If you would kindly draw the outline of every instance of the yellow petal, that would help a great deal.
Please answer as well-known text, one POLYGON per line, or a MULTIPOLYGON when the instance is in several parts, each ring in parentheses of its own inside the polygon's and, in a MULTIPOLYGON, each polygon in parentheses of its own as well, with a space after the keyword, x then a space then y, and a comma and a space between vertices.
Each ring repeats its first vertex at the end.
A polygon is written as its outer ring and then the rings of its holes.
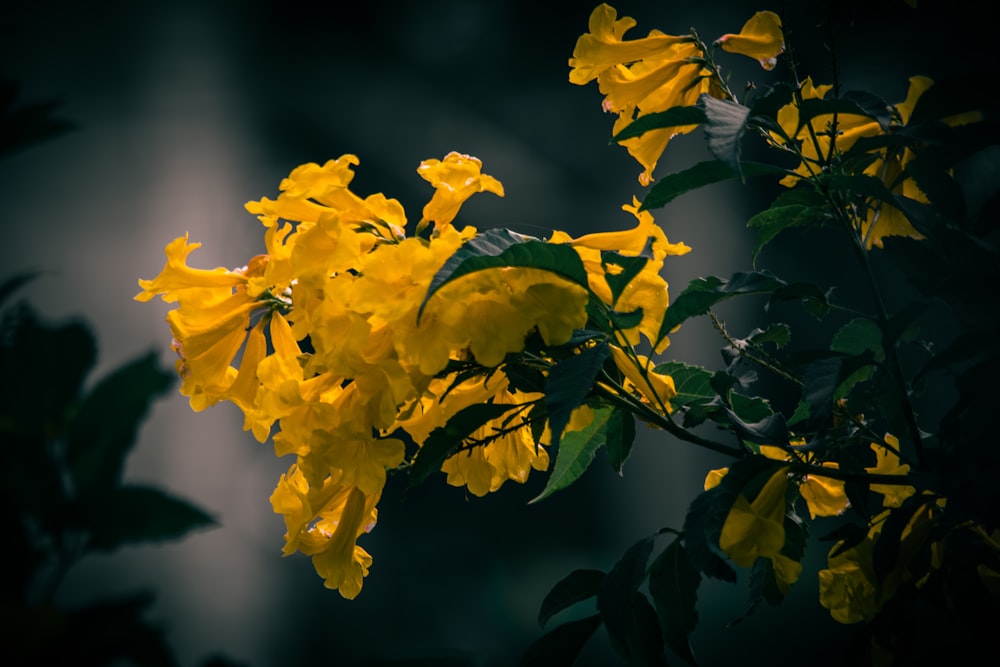
POLYGON ((780 18, 774 12, 768 11, 756 12, 744 25, 739 34, 725 34, 716 41, 727 52, 742 54, 757 59, 765 70, 772 70, 777 63, 777 58, 784 50, 784 41, 780 18))

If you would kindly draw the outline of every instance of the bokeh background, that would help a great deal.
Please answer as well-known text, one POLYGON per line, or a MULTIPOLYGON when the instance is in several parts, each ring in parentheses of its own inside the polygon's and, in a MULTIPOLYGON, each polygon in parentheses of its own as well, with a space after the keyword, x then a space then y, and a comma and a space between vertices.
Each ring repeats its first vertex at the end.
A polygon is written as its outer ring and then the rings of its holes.
MULTIPOLYGON (((96 377, 153 348, 171 365, 165 303, 135 303, 136 279, 153 277, 164 263, 163 246, 185 232, 204 246, 191 259, 198 267, 239 266, 262 249, 262 228, 242 203, 276 194, 279 180, 298 164, 353 153, 361 158, 353 190, 399 198, 413 220, 432 192, 414 170, 421 160, 456 150, 476 155, 506 187, 505 199, 483 194, 466 204, 459 222, 541 235, 556 227, 574 235, 632 226, 621 205, 642 194, 637 164, 609 140, 612 118, 602 113, 597 86, 571 86, 566 62, 595 2, 462 1, 311 3, 304 0, 143 3, 107 0, 91 3, 41 0, 5 8, 0 39, 1 76, 20 87, 19 103, 60 102, 58 116, 75 124, 74 132, 0 160, 0 263, 6 276, 26 269, 45 272, 21 294, 49 319, 84 318, 94 328, 100 349, 96 377)), ((420 657, 428 664, 512 665, 540 632, 535 621, 540 600, 554 583, 575 568, 608 569, 633 542, 666 526, 680 528, 687 504, 700 489, 706 471, 725 462, 644 428, 621 478, 600 454, 580 483, 538 504, 527 504, 544 486, 543 474, 482 499, 446 485, 442 474, 404 496, 400 480, 389 481, 376 530, 362 542, 376 559, 363 591, 353 602, 325 589, 306 557, 280 558, 284 524, 267 499, 288 464, 243 431, 239 411, 225 403, 196 415, 177 393, 156 403, 128 465, 127 478, 162 487, 209 510, 220 524, 175 543, 135 548, 81 562, 62 590, 61 601, 70 605, 145 587, 157 595, 153 609, 184 667, 195 667, 216 654, 248 666, 401 664, 420 657)), ((847 88, 874 85, 891 101, 902 100, 911 73, 939 74, 950 44, 962 44, 971 58, 989 42, 969 3, 884 2, 842 3, 873 20, 849 28, 838 68, 847 88)), ((693 639, 695 651, 708 666, 737 657, 746 665, 767 654, 771 664, 833 664, 850 631, 834 624, 817 604, 814 567, 782 606, 731 624, 746 611, 746 587, 707 582, 701 590, 701 623, 693 639)), ((773 186, 727 183, 683 196, 655 215, 671 241, 684 241, 695 250, 664 268, 675 295, 694 277, 746 270, 753 238, 744 221, 774 193, 773 186)), ((694 26, 706 41, 739 29, 752 12, 775 3, 627 1, 614 6, 638 20, 637 36, 655 27, 677 35, 694 26)), ((832 77, 820 4, 791 2, 803 70, 822 83, 832 77)), ((722 341, 707 323, 691 322, 674 336, 670 354, 689 363, 717 367, 722 341)), ((698 133, 672 143, 659 168, 661 175, 708 156, 698 133)), ((747 58, 723 55, 734 88, 773 77, 747 58)), ((766 268, 797 270, 795 246, 785 242, 764 254, 766 268)), ((603 633, 591 641, 579 664, 610 664, 611 656, 603 633)), ((751 313, 735 303, 720 310, 737 332, 751 313)), ((832 253, 809 261, 835 273, 843 255, 832 253)), ((809 563, 823 563, 826 545, 811 545, 809 563)))

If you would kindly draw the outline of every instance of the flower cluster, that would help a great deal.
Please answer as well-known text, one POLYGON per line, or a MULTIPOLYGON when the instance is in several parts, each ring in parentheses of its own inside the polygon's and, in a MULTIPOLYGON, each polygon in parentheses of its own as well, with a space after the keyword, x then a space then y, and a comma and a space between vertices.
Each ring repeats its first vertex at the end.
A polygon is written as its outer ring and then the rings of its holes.
MULTIPOLYGON (((353 156, 298 166, 280 184, 280 196, 245 205, 263 223, 265 251, 237 270, 190 268, 187 256, 200 245, 183 236, 166 245, 167 264, 153 280, 140 280, 140 302, 158 296, 178 306, 167 314, 183 392, 196 412, 225 399, 242 409, 246 428, 262 443, 272 435, 277 456, 293 455, 296 461, 280 480, 270 502, 287 523, 285 554, 307 553, 327 585, 350 599, 358 594, 372 558, 356 541, 373 528, 388 471, 408 465, 407 442, 419 447, 461 410, 481 403, 505 407, 500 415, 464 438, 468 444, 443 463, 448 482, 480 496, 548 467, 549 428, 537 409, 542 394, 515 387, 501 367, 507 356, 523 351, 529 335, 538 335, 546 346, 562 345, 588 322, 588 300, 644 315, 622 325, 611 349, 637 395, 660 406, 673 397, 671 379, 648 370, 648 361, 628 351, 644 337, 662 349, 668 342, 658 335, 667 299, 667 285, 659 275, 665 256, 687 253, 688 246, 671 243, 636 202, 624 208, 639 220, 632 230, 575 237, 556 231, 547 243, 573 248, 586 272, 585 285, 532 266, 480 270, 431 287, 447 261, 479 234, 475 228, 452 225, 464 200, 478 191, 504 195, 501 182, 482 172, 479 159, 452 152, 442 160, 425 160, 416 171, 436 188, 412 237, 407 237, 405 212, 399 202, 377 193, 362 199, 349 188, 358 160, 353 156), (617 262, 642 255, 644 266, 616 291, 609 288, 608 277, 622 273, 617 262)), ((575 409, 565 431, 584 429, 593 413, 584 404, 575 409)))
MULTIPOLYGON (((716 71, 706 57, 706 46, 694 35, 673 36, 654 29, 644 38, 626 40, 625 33, 637 24, 632 17, 617 18, 617 10, 603 3, 593 11, 589 20, 589 31, 578 39, 570 61, 570 83, 584 85, 596 79, 603 97, 602 108, 618 115, 613 131, 616 135, 639 117, 675 108, 694 105, 703 93, 721 99, 728 96, 716 71)), ((754 57, 767 69, 773 68, 777 57, 784 49, 780 20, 774 12, 758 12, 744 26, 739 34, 726 34, 716 41, 724 50, 754 57)), ((694 131, 696 124, 657 129, 620 142, 643 168, 638 182, 648 186, 653 180, 652 173, 668 143, 674 136, 694 131)))
MULTIPOLYGON (((734 562, 744 567, 751 567, 758 557, 771 559, 777 582, 784 592, 798 579, 802 569, 801 563, 789 558, 781 553, 785 543, 785 520, 789 481, 794 485, 796 495, 804 501, 811 518, 842 515, 848 508, 849 502, 843 480, 816 474, 797 474, 787 464, 774 471, 752 501, 742 494, 738 496, 722 527, 719 546, 734 562)), ((871 474, 905 476, 909 471, 909 465, 900 464, 897 438, 887 433, 883 443, 870 443, 877 463, 865 470, 871 474)), ((759 447, 760 454, 769 459, 790 463, 813 464, 819 468, 840 469, 836 462, 815 460, 813 453, 795 448, 806 444, 800 439, 791 449, 765 445, 759 447)), ((870 489, 882 495, 884 507, 897 507, 916 490, 912 487, 903 485, 873 484, 870 489)), ((709 471, 704 484, 706 490, 716 487, 728 471, 728 467, 709 471)))

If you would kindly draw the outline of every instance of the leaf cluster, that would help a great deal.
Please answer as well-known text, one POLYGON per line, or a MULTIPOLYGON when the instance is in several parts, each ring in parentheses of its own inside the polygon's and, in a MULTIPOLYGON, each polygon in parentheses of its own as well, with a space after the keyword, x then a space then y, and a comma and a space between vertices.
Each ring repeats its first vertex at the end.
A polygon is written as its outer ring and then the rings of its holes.
POLYGON ((214 519, 202 509, 154 487, 128 483, 123 477, 125 462, 153 402, 174 386, 175 375, 161 368, 153 352, 131 360, 88 387, 88 375, 96 361, 97 349, 93 334, 82 320, 49 325, 26 303, 7 304, 13 293, 35 275, 15 275, 0 285, 0 372, 5 379, 0 391, 0 489, 5 534, 4 563, 0 583, 4 664, 106 664, 125 659, 136 665, 167 666, 176 662, 161 629, 143 618, 152 600, 145 592, 72 609, 54 606, 53 597, 66 572, 85 555, 110 552, 131 545, 178 539, 193 531, 214 525, 214 519))

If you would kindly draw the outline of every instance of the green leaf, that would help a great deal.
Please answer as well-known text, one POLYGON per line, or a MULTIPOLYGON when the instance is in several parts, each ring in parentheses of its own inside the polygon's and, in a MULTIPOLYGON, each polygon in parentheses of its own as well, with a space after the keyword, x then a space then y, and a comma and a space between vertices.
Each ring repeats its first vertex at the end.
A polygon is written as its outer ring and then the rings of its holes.
POLYGON ((608 633, 616 644, 628 652, 629 642, 627 637, 634 597, 647 575, 646 567, 654 544, 654 536, 647 536, 630 547, 602 581, 597 597, 597 606, 608 633))
POLYGON ((873 356, 869 351, 858 355, 847 355, 836 353, 815 360, 808 364, 803 372, 802 401, 808 405, 808 418, 806 430, 820 430, 831 418, 834 403, 845 393, 840 389, 845 381, 860 381, 863 377, 854 375, 859 370, 874 363, 873 356))
POLYGON ((650 210, 662 207, 677 197, 688 192, 710 184, 731 179, 739 175, 746 176, 775 175, 783 176, 787 173, 786 169, 768 164, 745 161, 741 163, 741 173, 720 161, 705 161, 679 172, 666 175, 653 184, 643 200, 640 210, 650 210))
POLYGON ((765 329, 757 329, 753 330, 746 340, 755 345, 762 345, 765 343, 773 343, 779 350, 790 342, 791 336, 791 328, 786 324, 779 322, 770 325, 765 329))
POLYGON ((478 429, 515 409, 521 409, 522 405, 512 404, 482 403, 468 406, 459 411, 449 419, 445 425, 434 429, 428 436, 417 454, 409 470, 408 489, 424 481, 431 473, 440 469, 444 462, 459 450, 467 438, 478 429))
POLYGON ((706 120, 704 127, 709 149, 715 158, 743 177, 740 162, 741 150, 741 140, 746 131, 750 108, 732 101, 719 99, 703 93, 699 98, 697 105, 704 111, 706 120))
POLYGON ((745 421, 733 410, 724 407, 724 411, 737 434, 743 439, 760 444, 780 446, 787 445, 789 441, 789 431, 783 415, 779 413, 773 413, 758 421, 752 422, 745 421))
MULTIPOLYGON (((805 126, 809 121, 818 116, 836 114, 848 114, 865 116, 877 121, 884 130, 888 129, 890 121, 889 105, 883 100, 872 94, 858 91, 850 91, 838 98, 821 99, 813 98, 802 99, 799 105, 799 129, 805 126)), ((817 127, 817 132, 827 131, 825 127, 817 127)), ((838 119, 838 129, 842 129, 842 122, 838 119)))
POLYGON ((640 136, 652 130, 700 124, 706 120, 705 110, 698 106, 688 106, 686 107, 673 107, 664 111, 651 113, 640 116, 613 137, 612 141, 619 142, 632 138, 640 136))
POLYGON ((571 667, 587 642, 601 623, 600 614, 595 614, 583 619, 566 623, 557 627, 532 644, 528 649, 519 663, 519 667, 571 667))
POLYGON ((69 427, 67 435, 67 460, 77 495, 85 496, 118 485, 121 481, 127 455, 134 445, 138 431, 149 410, 151 403, 174 385, 176 374, 160 369, 156 353, 150 352, 123 365, 104 378, 87 394, 69 427))
POLYGON ((823 207, 794 204, 782 206, 774 206, 752 217, 747 224, 749 228, 758 230, 757 240, 751 256, 751 262, 755 264, 761 250, 781 232, 793 227, 823 224, 830 217, 827 209, 823 207))
POLYGON ((605 271, 605 279, 612 293, 612 308, 627 286, 643 269, 651 256, 651 239, 642 255, 631 257, 625 256, 613 251, 601 251, 602 267, 605 271), (617 274, 610 273, 607 268, 612 265, 621 268, 621 272, 617 274))
POLYGON ((626 659, 629 664, 656 667, 666 667, 668 663, 666 657, 658 620, 654 609, 644 594, 635 590, 632 594, 625 621, 623 643, 619 643, 619 638, 612 636, 612 644, 626 659))
POLYGON ((830 347, 830 351, 853 355, 861 354, 867 351, 874 353, 876 360, 884 359, 885 354, 882 348, 882 331, 874 321, 868 318, 856 318, 843 325, 834 335, 830 347))
POLYGON ((0 374, 5 380, 0 386, 0 432, 9 432, 34 437, 50 438, 64 433, 66 422, 80 396, 85 378, 96 360, 97 352, 95 339, 89 327, 81 320, 55 326, 41 323, 33 310, 24 304, 5 311, 0 330, 0 374))
POLYGON ((733 274, 729 281, 713 276, 693 280, 668 308, 657 337, 657 342, 661 341, 676 327, 689 318, 704 314, 717 303, 741 295, 773 292, 788 284, 766 271, 733 274))
POLYGON ((579 431, 569 431, 560 440, 553 469, 545 488, 538 496, 531 500, 529 504, 538 502, 556 492, 569 486, 584 473, 594 459, 597 449, 605 443, 607 423, 613 410, 608 407, 594 409, 594 419, 587 427, 579 431))
POLYGON ((418 311, 418 320, 429 299, 442 287, 452 281, 482 270, 504 267, 535 268, 550 271, 584 288, 588 287, 587 273, 579 256, 571 246, 564 244, 551 244, 504 229, 489 229, 467 241, 451 256, 434 276, 418 311))
POLYGON ((701 575, 690 563, 680 539, 676 539, 657 558, 651 566, 649 574, 649 589, 659 620, 662 635, 666 644, 672 651, 690 664, 696 664, 690 643, 690 637, 698 622, 697 593, 701 580, 701 575))
POLYGON ((89 548, 104 551, 110 551, 126 545, 177 539, 196 529, 208 527, 216 524, 215 520, 201 509, 183 500, 175 498, 158 489, 138 486, 121 486, 100 494, 90 496, 81 502, 82 526, 90 532, 89 548))
POLYGON ((715 395, 710 383, 712 376, 711 372, 701 367, 689 365, 679 362, 672 361, 657 365, 654 370, 658 373, 670 375, 673 380, 677 394, 671 401, 672 408, 677 409, 695 402, 711 400, 715 395))
POLYGON ((604 572, 590 569, 579 569, 572 572, 554 586, 546 596, 543 601, 539 612, 538 621, 540 627, 544 627, 550 618, 557 613, 577 603, 588 599, 597 595, 600 586, 606 576, 604 572))
POLYGON ((596 345, 586 348, 579 353, 560 360, 549 372, 545 386, 545 402, 547 410, 551 435, 551 446, 558 446, 564 429, 569 421, 572 411, 582 404, 592 389, 594 381, 610 354, 610 348, 606 339, 596 345))
POLYGON ((606 430, 606 444, 608 457, 615 471, 621 476, 625 461, 629 458, 636 437, 635 419, 632 413, 615 407, 608 422, 606 430))

